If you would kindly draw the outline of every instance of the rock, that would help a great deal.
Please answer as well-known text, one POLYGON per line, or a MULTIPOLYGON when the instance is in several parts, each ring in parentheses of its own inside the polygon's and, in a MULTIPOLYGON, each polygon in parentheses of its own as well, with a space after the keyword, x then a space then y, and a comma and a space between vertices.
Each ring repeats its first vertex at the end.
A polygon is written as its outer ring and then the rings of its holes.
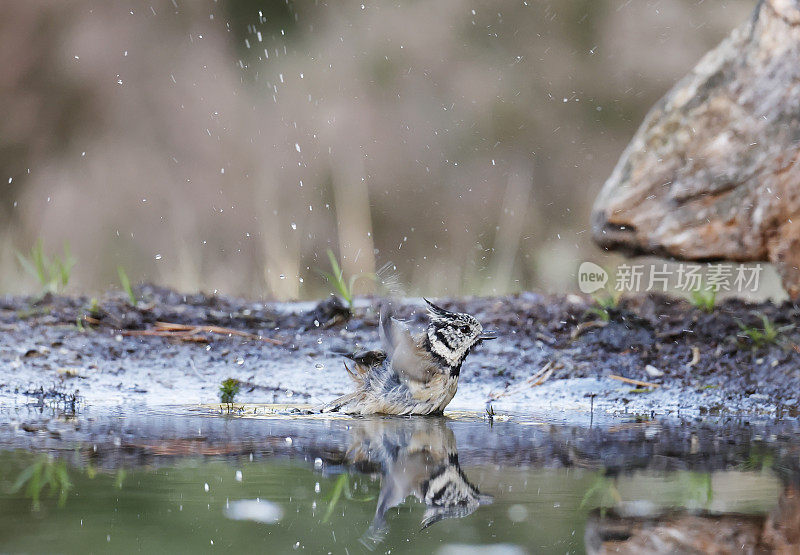
POLYGON ((352 315, 350 308, 337 296, 329 296, 324 300, 320 301, 312 311, 305 315, 306 327, 308 329, 315 327, 330 327, 348 321, 352 315))
POLYGON ((664 372, 653 366, 649 364, 645 366, 645 371, 649 377, 660 377, 664 375, 664 372))
POLYGON ((769 261, 776 265, 788 293, 796 299, 800 294, 800 96, 800 5, 796 0, 765 0, 759 3, 751 19, 736 29, 651 109, 599 194, 592 213, 593 239, 605 248, 691 260, 769 261))

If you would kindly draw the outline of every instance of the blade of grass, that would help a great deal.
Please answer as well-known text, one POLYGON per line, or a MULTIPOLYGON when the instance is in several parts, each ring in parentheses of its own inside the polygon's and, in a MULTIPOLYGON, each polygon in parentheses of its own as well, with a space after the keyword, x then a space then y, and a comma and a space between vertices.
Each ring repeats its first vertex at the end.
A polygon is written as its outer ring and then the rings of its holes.
POLYGON ((117 270, 118 276, 122 287, 128 298, 130 305, 134 307, 137 305, 137 300, 132 288, 129 278, 122 265, 118 265, 117 270))
POLYGON ((341 497, 348 479, 348 474, 341 474, 338 478, 335 484, 328 507, 322 521, 323 523, 327 523, 330 519, 340 498, 341 497))
POLYGON ((14 483, 10 488, 9 493, 17 493, 32 477, 40 468, 42 464, 42 461, 38 461, 30 465, 23 470, 19 475, 14 483))

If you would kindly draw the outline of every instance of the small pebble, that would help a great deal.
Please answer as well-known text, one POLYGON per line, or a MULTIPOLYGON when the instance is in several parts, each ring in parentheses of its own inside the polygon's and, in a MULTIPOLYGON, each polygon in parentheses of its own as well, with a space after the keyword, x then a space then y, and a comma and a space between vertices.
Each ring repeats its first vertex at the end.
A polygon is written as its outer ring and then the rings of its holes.
POLYGON ((651 365, 646 365, 645 370, 647 374, 651 377, 660 377, 664 375, 663 371, 662 371, 651 365))

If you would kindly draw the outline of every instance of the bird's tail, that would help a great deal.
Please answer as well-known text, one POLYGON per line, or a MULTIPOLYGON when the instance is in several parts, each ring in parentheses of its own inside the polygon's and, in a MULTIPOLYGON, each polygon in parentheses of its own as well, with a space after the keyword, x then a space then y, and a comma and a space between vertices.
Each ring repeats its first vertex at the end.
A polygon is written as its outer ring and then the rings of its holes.
POLYGON ((350 377, 357 385, 357 389, 353 392, 340 397, 324 405, 320 408, 320 412, 335 412, 340 411, 341 407, 358 398, 361 393, 360 389, 365 383, 367 373, 369 369, 357 363, 353 365, 353 370, 344 362, 345 369, 350 377))
POLYGON ((347 363, 343 363, 345 369, 352 380, 356 383, 358 387, 363 386, 365 383, 369 372, 369 368, 364 365, 357 363, 353 365, 353 369, 348 367, 347 363))
POLYGON ((331 402, 327 403, 320 408, 320 413, 333 412, 337 412, 344 406, 353 401, 357 399, 360 392, 356 391, 345 395, 338 398, 331 402))

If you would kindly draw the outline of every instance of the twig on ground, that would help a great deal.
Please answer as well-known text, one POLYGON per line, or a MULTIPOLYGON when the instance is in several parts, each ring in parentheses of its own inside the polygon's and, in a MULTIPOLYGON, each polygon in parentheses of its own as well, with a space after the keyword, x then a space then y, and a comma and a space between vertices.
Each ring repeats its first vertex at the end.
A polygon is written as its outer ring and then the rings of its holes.
POLYGON ((642 386, 640 387, 657 388, 662 385, 649 382, 641 381, 612 374, 608 376, 612 379, 635 385, 642 386))
MULTIPOLYGON (((276 339, 265 337, 247 332, 219 326, 211 325, 188 325, 165 322, 155 322, 155 329, 137 330, 120 330, 120 334, 126 336, 146 336, 171 337, 178 338, 185 341, 204 341, 206 340, 197 334, 206 333, 231 336, 233 335, 255 340, 259 340, 276 345, 284 345, 282 341, 276 339)), ((98 324, 101 322, 85 315, 84 320, 92 324, 98 324)))
POLYGON ((200 374, 197 369, 195 364, 193 358, 189 357, 189 363, 191 368, 195 374, 201 381, 202 381, 206 380, 200 374))
POLYGON ((552 346, 553 345, 557 342, 557 339, 551 336, 541 332, 537 332, 536 334, 536 338, 548 345, 552 346))
POLYGON ((600 328, 604 327, 608 325, 608 321, 600 320, 602 321, 596 321, 592 321, 584 322, 575 327, 571 334, 571 339, 574 340, 581 336, 582 334, 591 329, 596 328, 600 328))
POLYGON ((493 393, 489 393, 489 401, 493 401, 505 396, 515 393, 529 387, 535 387, 540 385, 547 381, 554 371, 553 362, 551 360, 535 374, 527 379, 523 383, 508 387, 501 392, 493 393))

